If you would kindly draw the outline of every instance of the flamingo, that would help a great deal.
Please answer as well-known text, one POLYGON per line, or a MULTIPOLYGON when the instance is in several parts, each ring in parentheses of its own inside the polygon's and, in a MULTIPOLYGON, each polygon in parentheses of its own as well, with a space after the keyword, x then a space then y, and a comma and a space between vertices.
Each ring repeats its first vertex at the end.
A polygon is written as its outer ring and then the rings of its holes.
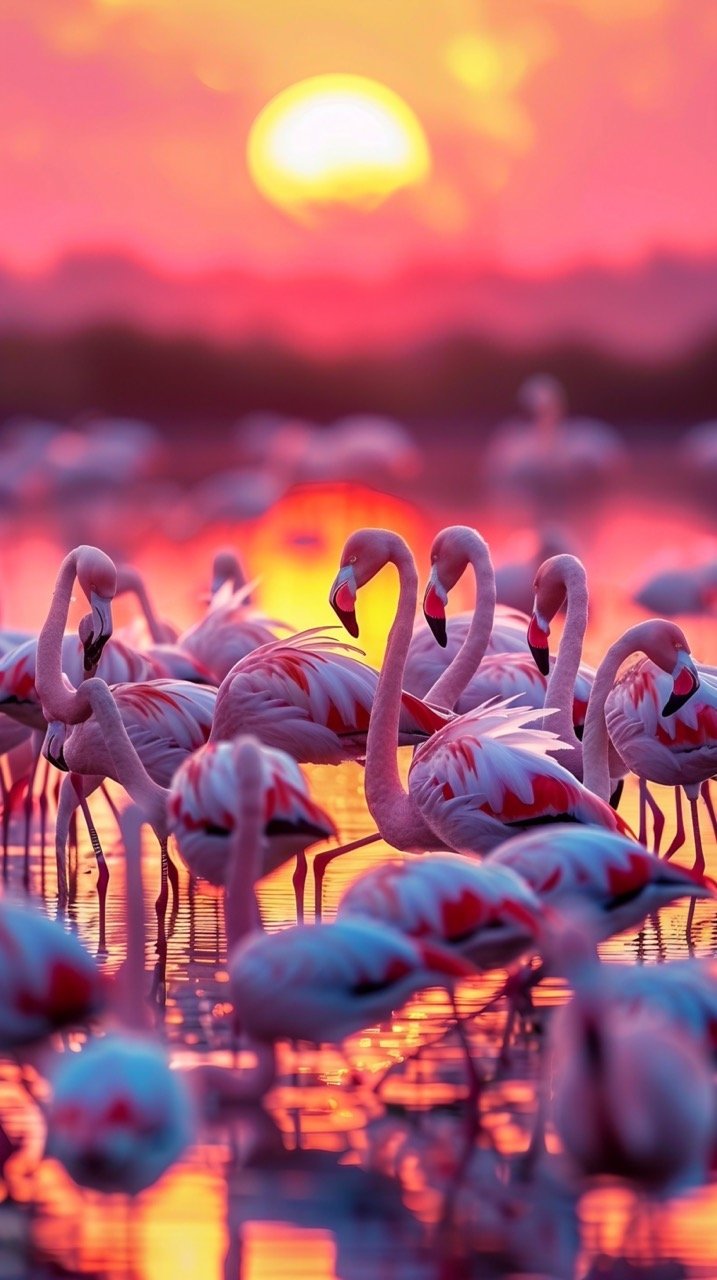
POLYGON ((484 654, 527 653, 525 634, 528 618, 519 611, 496 605, 495 575, 488 545, 477 531, 466 526, 452 526, 440 532, 434 540, 431 549, 431 577, 424 596, 424 614, 427 625, 417 629, 411 639, 405 667, 405 687, 418 696, 424 696, 436 704, 454 707, 484 654), (473 612, 446 619, 445 607, 449 593, 469 565, 473 568, 476 582, 476 604, 473 612), (441 647, 436 649, 435 639, 441 647))
POLYGON ((52 1099, 47 1112, 46 1154, 56 1157, 78 1185, 102 1192, 135 1195, 153 1185, 193 1142, 195 1125, 191 1096, 181 1075, 171 1069, 165 1051, 147 1035, 147 1011, 143 996, 145 955, 145 936, 141 866, 141 813, 136 807, 123 813, 121 822, 126 854, 127 880, 127 959, 120 980, 124 1029, 91 1042, 78 1054, 66 1054, 54 1075, 52 1099))
POLYGON ((389 926, 362 919, 291 927, 270 935, 256 930, 256 906, 251 888, 259 868, 258 854, 262 820, 260 796, 261 763, 256 743, 243 738, 240 776, 249 816, 244 832, 254 851, 252 872, 245 857, 235 857, 227 888, 227 924, 230 988, 237 1026, 256 1043, 271 1046, 280 1038, 339 1043, 351 1033, 385 1020, 419 990, 438 985, 452 989, 456 982, 475 973, 473 966, 456 952, 431 941, 409 938, 389 926))
POLYGON ((599 940, 641 924, 647 916, 662 906, 684 897, 695 898, 714 896, 713 889, 702 877, 682 868, 667 864, 635 842, 615 833, 595 827, 571 828, 552 826, 514 837, 492 851, 482 865, 509 869, 521 877, 543 904, 559 908, 567 902, 578 900, 589 905, 595 912, 594 921, 599 940))
MULTIPOLYGON (((175 837, 179 853, 191 873, 223 887, 228 872, 230 837, 239 819, 237 783, 239 775, 239 753, 235 742, 199 742, 168 760, 164 742, 162 771, 146 764, 132 725, 128 726, 119 697, 99 679, 89 679, 80 688, 92 713, 92 719, 74 728, 63 747, 72 756, 74 735, 91 727, 93 734, 82 743, 90 755, 100 753, 110 773, 140 806, 164 850, 170 833, 175 837)), ((261 788, 264 807, 264 851, 260 874, 267 874, 295 855, 298 862, 294 883, 297 894, 297 908, 301 911, 306 870, 303 852, 312 844, 335 835, 333 820, 310 798, 303 776, 292 757, 262 745, 260 751, 263 772, 261 788)))
POLYGON ((711 1065, 699 1040, 657 1009, 629 1008, 610 997, 611 987, 585 934, 585 922, 580 919, 567 927, 577 936, 557 938, 557 951, 576 994, 554 1020, 550 1054, 556 1131, 572 1163, 583 1176, 610 1175, 625 1178, 650 1193, 667 1194, 705 1180, 714 1134, 715 1104, 711 1065))
POLYGON ((428 938, 455 948, 483 970, 502 967, 533 947, 542 925, 542 911, 540 901, 519 874, 497 864, 477 863, 458 854, 439 852, 402 862, 388 861, 366 871, 349 887, 339 903, 338 920, 360 916, 390 925, 411 937, 428 938))
MULTIPOLYGON (((578 558, 570 554, 562 554, 543 561, 537 572, 534 585, 535 595, 528 631, 528 642, 537 668, 546 679, 545 704, 554 709, 543 717, 542 727, 552 729, 569 748, 561 757, 561 762, 582 781, 583 775, 583 757, 582 742, 587 707, 595 676, 594 670, 581 662, 582 648, 588 621, 588 587, 585 567, 578 558), (552 659, 549 652, 550 623, 567 601, 567 609, 564 628, 556 658, 552 659)), ((621 794, 625 765, 612 745, 610 751, 611 802, 616 806, 621 794)))
POLYGON ((693 568, 681 567, 658 571, 648 578, 635 590, 632 599, 649 613, 667 617, 683 615, 714 615, 717 602, 717 564, 713 562, 693 568))
MULTIPOLYGON (((364 754, 375 693, 379 678, 377 671, 352 656, 361 650, 337 642, 317 628, 260 647, 245 657, 229 673, 220 687, 210 741, 233 738, 240 732, 252 733, 267 745, 287 751, 299 762, 336 765, 364 754)), ((425 704, 422 700, 407 693, 400 694, 400 740, 405 746, 422 742, 448 720, 447 714, 425 704)))
POLYGON ((680 628, 667 620, 653 619, 628 629, 609 649, 598 669, 589 706, 583 741, 584 774, 586 786, 602 797, 609 787, 608 743, 611 739, 628 769, 642 779, 685 789, 690 801, 695 847, 695 870, 705 870, 697 804, 701 785, 717 771, 717 683, 708 675, 699 672, 690 654, 689 644, 680 628), (641 652, 646 655, 628 668, 615 684, 620 666, 632 654, 641 652))
POLYGON ((622 820, 602 801, 583 787, 549 755, 557 740, 553 734, 524 727, 536 718, 536 711, 500 703, 479 708, 449 722, 416 751, 408 776, 408 794, 402 787, 395 751, 402 673, 410 639, 417 594, 417 574, 411 553, 403 539, 390 531, 365 529, 351 535, 344 548, 340 568, 330 592, 330 601, 351 634, 357 635, 355 604, 356 592, 389 562, 397 567, 400 585, 399 600, 374 701, 367 742, 365 784, 368 807, 384 838, 396 848, 420 852, 436 844, 459 852, 484 854, 511 834, 533 824, 559 820, 601 825, 611 830, 628 830, 622 820))
MULTIPOLYGON (((485 639, 490 623, 490 590, 478 593, 474 622, 461 652, 426 695, 429 700, 453 706, 461 714, 495 697, 519 699, 519 704, 539 708, 546 703, 549 668, 537 670, 529 656, 530 623, 527 615, 514 614, 510 622, 519 625, 522 650, 511 648, 504 652, 485 652, 485 639)), ((428 623, 440 645, 445 639, 445 603, 456 580, 456 573, 471 555, 484 564, 487 548, 475 530, 453 525, 436 536, 431 553, 432 569, 424 597, 424 612, 428 623)), ((593 676, 590 668, 576 666, 571 711, 578 732, 582 727, 593 676)), ((494 627, 490 643, 497 644, 504 633, 494 627)), ((584 582, 585 621, 587 617, 587 586, 584 582)), ((569 767, 571 761, 560 761, 569 767)))
MULTIPOLYGON (((210 600, 217 596, 223 587, 228 583, 233 594, 248 586, 248 582, 245 572, 237 554, 233 548, 226 547, 217 549, 213 557, 211 575, 210 600)), ((244 600, 248 605, 251 601, 251 595, 245 595, 244 600)))
POLYGON ((250 584, 227 596, 224 588, 216 595, 204 617, 180 635, 177 642, 181 650, 187 652, 212 674, 217 683, 221 683, 236 663, 257 648, 277 640, 277 630, 291 630, 286 625, 269 619, 247 607, 247 599, 251 588, 250 584))

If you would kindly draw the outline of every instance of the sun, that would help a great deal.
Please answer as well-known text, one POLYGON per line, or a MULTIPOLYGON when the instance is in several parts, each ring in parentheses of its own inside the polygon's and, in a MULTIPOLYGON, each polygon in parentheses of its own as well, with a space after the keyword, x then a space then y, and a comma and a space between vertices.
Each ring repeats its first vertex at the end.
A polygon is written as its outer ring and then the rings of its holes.
POLYGON ((247 143, 247 163, 254 183, 265 198, 299 220, 305 220, 323 208, 341 206, 370 211, 399 189, 424 181, 431 169, 430 148, 418 118, 399 95, 379 82, 358 75, 328 74, 307 79, 285 88, 264 107, 252 124, 247 143))

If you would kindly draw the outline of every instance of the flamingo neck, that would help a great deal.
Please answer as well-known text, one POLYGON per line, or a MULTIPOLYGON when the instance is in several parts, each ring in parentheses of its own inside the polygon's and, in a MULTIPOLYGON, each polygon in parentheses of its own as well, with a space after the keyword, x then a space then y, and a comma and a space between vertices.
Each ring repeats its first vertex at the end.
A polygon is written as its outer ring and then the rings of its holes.
POLYGON ((400 778, 397 753, 401 710, 402 680, 412 634, 418 591, 416 566, 408 546, 398 535, 390 534, 387 562, 396 565, 399 577, 399 599, 375 693, 366 744, 365 791, 368 808, 383 838, 395 847, 402 848, 426 847, 425 840, 432 840, 400 778))
POLYGON ((56 720, 66 724, 74 724, 89 717, 88 706, 67 679, 62 670, 62 644, 76 576, 77 550, 69 553, 62 562, 55 585, 49 610, 37 640, 35 684, 45 719, 49 721, 56 720))
POLYGON ((167 634, 155 611, 142 578, 138 575, 133 590, 142 613, 144 617, 151 640, 155 643, 165 643, 167 639, 167 634))
MULTIPOLYGON (((255 739, 247 737, 240 741, 236 757, 236 769, 239 782, 239 804, 236 824, 230 846, 230 863, 225 892, 225 924, 228 956, 247 937, 262 927, 256 899, 255 886, 261 875, 265 817, 264 808, 264 781, 260 743, 255 739)), ((263 1096, 272 1085, 276 1076, 276 1058, 274 1045, 260 1042, 250 1038, 248 1045, 255 1058, 254 1066, 231 1073, 221 1087, 225 1097, 229 1096, 235 1102, 254 1100, 263 1096)))
POLYGON ((141 865, 141 836, 143 817, 139 807, 133 805, 122 814, 120 821, 126 853, 126 904, 127 948, 125 964, 121 976, 118 994, 119 1013, 126 1028, 135 1031, 144 1031, 148 1029, 149 1021, 143 996, 145 975, 145 953, 146 947, 143 888, 141 865))
POLYGON ((478 668, 489 643, 495 615, 496 593, 494 568, 486 542, 474 530, 464 530, 460 535, 465 546, 468 562, 474 570, 476 589, 476 601, 469 629, 463 644, 447 668, 426 694, 426 700, 440 706, 452 709, 478 668))
POLYGON ((264 787, 261 748, 257 740, 248 737, 240 741, 236 756, 236 773, 239 784, 238 795, 238 814, 234 831, 230 841, 230 855, 225 897, 225 920, 228 952, 232 951, 242 939, 260 926, 254 887, 261 875, 264 832, 264 787))
POLYGON ((634 634, 636 628, 631 628, 611 646, 597 669, 588 704, 583 740, 583 782, 586 788, 604 800, 609 801, 611 789, 609 766, 609 752, 610 742, 605 715, 605 705, 620 667, 627 657, 640 650, 634 634))
POLYGON ((97 723, 101 730, 115 769, 115 778, 126 790, 161 840, 167 838, 168 832, 167 815, 168 790, 155 783, 148 773, 127 732, 112 692, 103 680, 95 678, 83 682, 82 689, 97 723))
MULTIPOLYGON (((576 760, 582 763, 582 746, 574 731, 573 714, 574 691, 582 654, 583 643, 588 621, 588 606, 589 600, 586 574, 583 566, 577 562, 569 562, 565 567, 564 576, 567 598, 567 610, 564 629, 555 662, 548 681, 545 697, 545 706, 556 710, 544 718, 542 727, 558 733, 561 741, 571 746, 576 754, 576 760)), ((566 764, 561 752, 560 762, 566 764)))

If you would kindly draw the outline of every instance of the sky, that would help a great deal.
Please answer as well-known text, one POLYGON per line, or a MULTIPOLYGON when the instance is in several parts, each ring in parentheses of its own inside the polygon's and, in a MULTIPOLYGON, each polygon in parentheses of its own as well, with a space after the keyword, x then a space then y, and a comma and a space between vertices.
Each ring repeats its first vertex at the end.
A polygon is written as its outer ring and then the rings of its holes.
POLYGON ((232 266, 280 279, 311 272, 368 280, 444 267, 453 273, 488 268, 520 277, 551 277, 587 264, 629 270, 660 253, 697 259, 717 254, 717 6, 712 0, 325 0, 34 0, 2 0, 0 7, 0 166, 4 180, 0 215, 0 266, 22 274, 42 273, 65 254, 93 250, 128 253, 165 272, 187 273, 232 266), (369 77, 399 96, 423 130, 429 158, 418 180, 370 206, 347 207, 328 202, 307 217, 265 198, 247 164, 247 143, 253 123, 275 94, 309 77, 333 73, 369 77))

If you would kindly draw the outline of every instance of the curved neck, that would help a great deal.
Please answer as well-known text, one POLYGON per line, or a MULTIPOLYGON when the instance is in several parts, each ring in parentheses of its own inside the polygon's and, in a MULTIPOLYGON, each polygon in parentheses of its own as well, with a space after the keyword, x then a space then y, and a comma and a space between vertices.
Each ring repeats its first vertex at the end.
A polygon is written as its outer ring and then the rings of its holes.
POLYGON ((418 591, 418 582, 415 562, 405 542, 395 534, 390 539, 391 549, 386 562, 396 564, 399 576, 399 597, 396 615, 388 637, 386 650, 375 693, 366 743, 365 790, 368 808, 383 838, 398 848, 413 847, 412 832, 419 844, 424 840, 425 827, 401 781, 397 757, 403 673, 412 635, 418 591))
POLYGON ((115 769, 116 780, 124 787, 155 831, 160 839, 165 839, 168 833, 167 818, 167 805, 169 791, 155 783, 147 772, 126 730, 112 692, 103 680, 96 678, 83 681, 81 692, 86 698, 96 721, 101 730, 115 769))
POLYGON ((634 628, 629 630, 610 647, 598 668, 589 699, 583 739, 583 782, 588 789, 604 800, 609 801, 611 788, 609 769, 609 750, 610 742, 605 715, 605 705, 619 669, 625 659, 641 649, 633 634, 634 628))
POLYGON ((167 632, 160 622, 151 602, 143 580, 138 576, 132 588, 146 622, 147 628, 153 643, 167 643, 167 632))
POLYGON ((581 745, 574 732, 573 715, 574 689, 582 654, 583 643, 588 621, 588 596, 587 577, 583 566, 575 562, 566 566, 564 578, 567 597, 567 610, 564 628, 555 662, 548 681, 545 697, 545 706, 556 710, 544 718, 542 727, 558 733, 561 740, 579 750, 581 745))
POLYGON ((245 738, 236 745, 235 766, 238 783, 238 814, 234 831, 230 841, 230 853, 225 898, 225 918, 228 953, 244 938, 260 925, 254 887, 261 875, 262 865, 262 847, 264 836, 264 790, 261 747, 255 739, 245 738))
POLYGON ((63 561, 55 585, 49 610, 37 641, 35 686, 47 721, 57 720, 67 724, 77 723, 88 716, 86 705, 82 703, 78 693, 69 683, 62 670, 62 645, 76 574, 76 552, 72 551, 63 561))
POLYGON ((476 588, 476 600, 472 620, 464 642, 452 661, 425 696, 426 701, 452 709, 478 668, 488 645, 494 620, 496 597, 495 574, 488 546, 476 532, 468 542, 468 561, 474 569, 476 588))

